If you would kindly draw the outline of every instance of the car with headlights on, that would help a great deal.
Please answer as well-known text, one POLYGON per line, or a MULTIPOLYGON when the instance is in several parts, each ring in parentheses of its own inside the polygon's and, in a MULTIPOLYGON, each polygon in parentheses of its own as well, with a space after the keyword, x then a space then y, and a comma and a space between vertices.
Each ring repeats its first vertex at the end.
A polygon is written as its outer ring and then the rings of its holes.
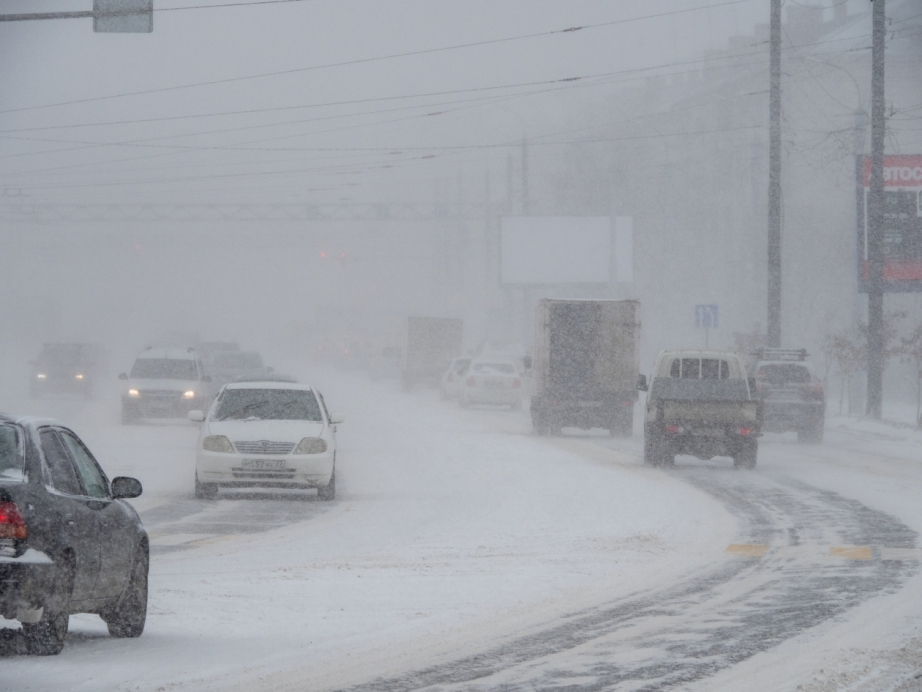
POLYGON ((31 361, 32 369, 30 384, 30 390, 33 398, 50 394, 79 394, 89 399, 92 395, 94 382, 100 368, 104 350, 98 344, 76 343, 46 343, 35 361, 31 361))
POLYGON ((201 410, 206 408, 212 400, 211 378, 205 374, 200 359, 194 349, 158 348, 149 348, 137 357, 130 374, 122 373, 118 378, 128 381, 122 395, 122 424, 132 424, 146 418, 185 418, 190 410, 201 410))
POLYGON ((336 427, 343 418, 330 415, 320 392, 310 386, 286 382, 265 381, 232 383, 221 389, 207 416, 200 410, 189 411, 188 419, 203 423, 197 444, 195 490, 196 498, 209 499, 216 497, 220 488, 307 489, 317 489, 319 499, 332 500, 335 496, 336 427))
POLYGON ((0 414, 0 617, 19 621, 27 651, 39 655, 57 655, 64 645, 71 613, 93 613, 101 616, 113 637, 138 637, 143 632, 147 613, 149 538, 134 508, 124 500, 141 495, 141 483, 134 478, 118 477, 110 481, 82 440, 71 430, 55 420, 0 414))
POLYGON ((513 408, 520 408, 522 404, 522 380, 512 360, 486 359, 476 359, 471 361, 462 377, 463 384, 458 395, 460 404, 465 407, 474 404, 508 405, 513 408))

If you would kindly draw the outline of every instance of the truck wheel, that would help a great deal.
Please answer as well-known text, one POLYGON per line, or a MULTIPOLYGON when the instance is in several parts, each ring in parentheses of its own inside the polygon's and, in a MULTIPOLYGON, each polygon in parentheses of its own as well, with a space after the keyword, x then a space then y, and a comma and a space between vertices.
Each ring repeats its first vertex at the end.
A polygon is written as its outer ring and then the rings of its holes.
POLYGON ((804 444, 817 444, 822 443, 824 434, 824 420, 821 418, 808 428, 802 430, 798 430, 798 442, 804 444))
POLYGON ((751 469, 755 468, 757 460, 757 444, 746 444, 740 449, 734 457, 734 468, 742 468, 751 469))
POLYGON ((609 435, 612 437, 629 437, 632 435, 633 419, 633 412, 630 410, 620 412, 616 412, 613 416, 609 424, 609 435))
POLYGON ((674 466, 674 454, 672 454, 667 442, 652 434, 645 434, 644 441, 644 464, 655 467, 664 466, 674 466))
POLYGON ((218 488, 217 484, 209 483, 200 483, 196 477, 195 484, 195 498, 198 499, 213 500, 217 498, 218 492, 218 488))

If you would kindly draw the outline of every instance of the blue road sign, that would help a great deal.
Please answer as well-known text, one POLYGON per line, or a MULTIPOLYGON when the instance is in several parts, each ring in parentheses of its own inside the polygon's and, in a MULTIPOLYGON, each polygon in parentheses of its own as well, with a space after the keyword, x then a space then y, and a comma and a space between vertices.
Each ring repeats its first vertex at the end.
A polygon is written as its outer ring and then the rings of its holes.
POLYGON ((712 329, 718 327, 719 320, 718 315, 718 304, 700 304, 695 306, 695 326, 698 328, 712 329))

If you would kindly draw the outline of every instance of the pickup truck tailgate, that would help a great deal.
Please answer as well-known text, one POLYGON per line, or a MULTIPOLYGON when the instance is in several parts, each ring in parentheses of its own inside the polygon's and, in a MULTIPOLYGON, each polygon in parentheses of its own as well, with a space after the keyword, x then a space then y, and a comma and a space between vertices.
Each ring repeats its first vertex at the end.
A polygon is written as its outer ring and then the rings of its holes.
POLYGON ((663 421, 705 422, 709 424, 714 424, 740 422, 758 422, 759 402, 755 401, 712 401, 690 400, 666 400, 662 402, 663 421))

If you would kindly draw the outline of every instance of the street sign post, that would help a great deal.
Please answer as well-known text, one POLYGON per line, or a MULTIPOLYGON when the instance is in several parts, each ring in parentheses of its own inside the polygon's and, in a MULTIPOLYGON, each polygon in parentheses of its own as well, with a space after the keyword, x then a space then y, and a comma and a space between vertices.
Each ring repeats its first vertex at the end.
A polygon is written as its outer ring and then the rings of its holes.
POLYGON ((709 348, 709 330, 713 328, 717 328, 719 324, 719 312, 717 304, 699 304, 695 306, 695 324, 696 328, 703 328, 705 331, 705 348, 709 348))

